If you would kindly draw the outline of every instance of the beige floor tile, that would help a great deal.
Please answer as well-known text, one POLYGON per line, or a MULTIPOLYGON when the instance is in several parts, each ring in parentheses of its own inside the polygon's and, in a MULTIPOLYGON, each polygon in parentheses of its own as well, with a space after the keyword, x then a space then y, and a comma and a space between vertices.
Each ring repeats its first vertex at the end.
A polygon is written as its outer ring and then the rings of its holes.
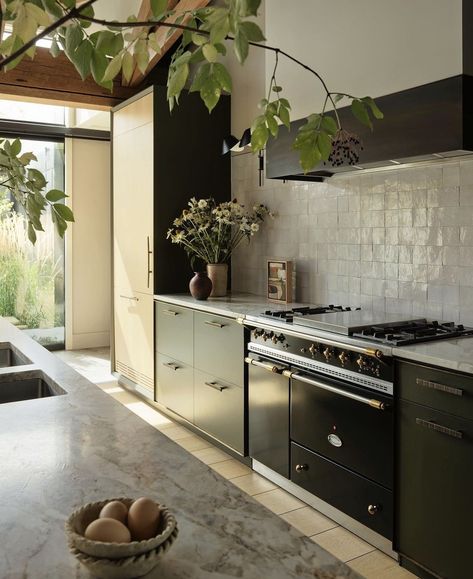
POLYGON ((210 466, 214 470, 226 479, 230 479, 251 473, 251 469, 234 458, 226 461, 216 463, 210 466))
POLYGON ((282 489, 277 489, 255 495, 254 498, 265 506, 274 513, 279 514, 285 513, 306 506, 303 502, 296 498, 292 495, 282 489))
POLYGON ((338 524, 321 513, 310 507, 306 506, 292 511, 282 515, 281 517, 304 534, 304 535, 309 536, 329 530, 338 526, 338 524))
POLYGON ((376 550, 372 552, 348 561, 348 565, 363 577, 367 579, 415 579, 416 576, 399 566, 397 562, 380 551, 376 550))
POLYGON ((122 404, 126 406, 135 404, 137 399, 136 399, 135 395, 127 391, 122 389, 121 391, 109 394, 113 397, 113 398, 122 404))
POLYGON ((375 550, 375 548, 347 530, 341 527, 337 527, 315 535, 310 538, 339 559, 345 562, 356 557, 358 557, 375 550))
POLYGON ((176 441, 180 439, 188 437, 191 433, 189 430, 179 425, 175 425, 164 428, 156 427, 169 438, 176 441))
POLYGON ((194 456, 206 464, 210 465, 231 459, 231 456, 216 447, 208 448, 192 452, 194 456))
POLYGON ((251 472, 251 473, 231 479, 230 483, 231 482, 243 491, 248 494, 252 496, 261 493, 272 490, 277 488, 277 486, 265 478, 255 472, 251 472))
POLYGON ((185 449, 190 452, 201 450, 209 448, 213 448, 212 443, 196 435, 192 434, 184 438, 176 440, 177 443, 185 449))
POLYGON ((162 415, 145 402, 136 397, 135 398, 134 402, 126 404, 126 407, 136 414, 141 418, 147 422, 152 425, 159 424, 162 419, 162 415))

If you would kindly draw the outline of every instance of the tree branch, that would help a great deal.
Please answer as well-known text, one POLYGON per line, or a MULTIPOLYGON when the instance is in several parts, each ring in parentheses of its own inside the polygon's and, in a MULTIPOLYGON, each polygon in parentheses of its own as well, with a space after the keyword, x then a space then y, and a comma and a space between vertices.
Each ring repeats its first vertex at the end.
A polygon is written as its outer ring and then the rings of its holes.
MULTIPOLYGON (((156 20, 139 21, 131 22, 126 22, 110 21, 88 16, 81 16, 81 19, 93 23, 112 28, 124 28, 147 27, 158 27, 160 26, 194 32, 198 33, 202 35, 209 36, 209 32, 201 30, 197 28, 175 23, 156 20)), ((178 13, 179 14, 183 14, 186 12, 178 13)))

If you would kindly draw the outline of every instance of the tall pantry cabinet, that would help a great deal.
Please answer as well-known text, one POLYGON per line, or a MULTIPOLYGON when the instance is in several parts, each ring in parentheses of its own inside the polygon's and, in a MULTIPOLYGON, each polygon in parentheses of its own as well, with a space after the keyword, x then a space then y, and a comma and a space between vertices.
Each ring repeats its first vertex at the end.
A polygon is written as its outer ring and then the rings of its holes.
POLYGON ((225 96, 210 115, 197 94, 183 94, 177 107, 170 113, 166 98, 166 87, 153 86, 113 109, 112 114, 113 232, 113 339, 112 368, 125 382, 149 398, 154 398, 154 329, 153 298, 154 294, 187 292, 189 280, 192 274, 187 256, 183 250, 166 239, 166 234, 173 221, 187 205, 191 197, 213 197, 219 201, 230 200, 230 157, 221 155, 223 138, 230 133, 230 98, 225 96))

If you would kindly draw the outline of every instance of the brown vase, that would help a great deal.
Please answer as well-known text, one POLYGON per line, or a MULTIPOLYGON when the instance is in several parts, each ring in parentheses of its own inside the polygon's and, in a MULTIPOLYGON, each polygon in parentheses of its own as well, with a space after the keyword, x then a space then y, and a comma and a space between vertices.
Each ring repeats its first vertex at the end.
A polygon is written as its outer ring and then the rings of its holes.
POLYGON ((227 292, 227 282, 228 264, 224 263, 225 264, 207 264, 207 274, 210 279, 212 283, 212 292, 210 293, 210 297, 221 297, 226 296, 227 292))
POLYGON ((206 272, 195 272, 194 277, 190 280, 189 287, 190 292, 193 298, 197 300, 206 300, 211 293, 212 289, 212 282, 209 278, 206 272))

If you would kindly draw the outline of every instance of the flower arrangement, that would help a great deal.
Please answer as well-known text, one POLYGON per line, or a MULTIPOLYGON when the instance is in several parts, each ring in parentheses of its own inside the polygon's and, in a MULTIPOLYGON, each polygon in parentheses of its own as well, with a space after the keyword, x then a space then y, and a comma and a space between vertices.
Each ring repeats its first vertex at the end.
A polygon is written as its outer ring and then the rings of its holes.
POLYGON ((228 262, 234 250, 245 240, 249 242, 251 238, 259 229, 266 216, 274 217, 265 205, 254 205, 251 211, 246 211, 243 205, 234 200, 217 204, 212 197, 205 199, 191 199, 188 204, 189 208, 183 210, 182 214, 174 220, 173 225, 167 232, 167 238, 171 239, 172 243, 183 245, 191 260, 191 263, 196 257, 208 264, 222 264, 228 262))

